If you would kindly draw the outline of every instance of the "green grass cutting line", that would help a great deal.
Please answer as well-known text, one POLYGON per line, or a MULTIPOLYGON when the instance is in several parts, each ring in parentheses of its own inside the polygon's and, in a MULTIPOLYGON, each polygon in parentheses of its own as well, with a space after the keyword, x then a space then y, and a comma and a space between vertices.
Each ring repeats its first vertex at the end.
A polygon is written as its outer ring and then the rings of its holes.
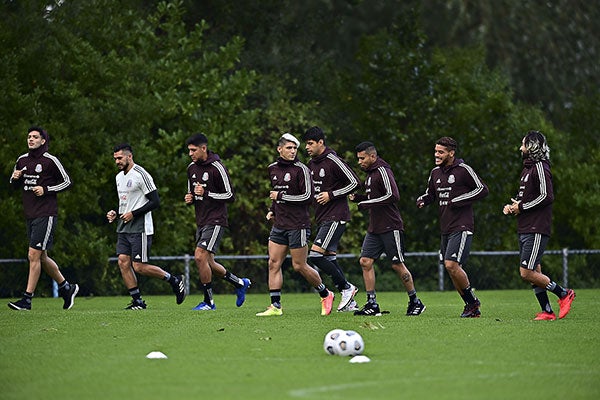
MULTIPOLYGON (((407 297, 404 293, 377 293, 380 306, 392 313, 379 317, 356 317, 347 313, 335 313, 326 317, 320 316, 320 304, 317 294, 283 294, 284 315, 280 317, 256 317, 255 313, 265 309, 269 301, 268 294, 250 294, 242 308, 235 307, 235 295, 216 295, 217 311, 197 312, 191 310, 202 298, 197 295, 189 296, 181 306, 176 306, 174 296, 145 296, 149 309, 142 311, 121 310, 130 300, 125 297, 77 298, 74 308, 64 312, 61 299, 35 298, 31 312, 16 312, 3 305, 0 309, 0 399, 220 399, 502 399, 600 399, 600 290, 579 290, 571 312, 565 319, 554 321, 531 321, 539 307, 531 289, 516 291, 479 291, 483 316, 478 319, 461 319, 462 303, 455 292, 423 292, 419 294, 427 307, 426 313, 417 317, 405 317, 407 297), (333 328, 354 329, 363 336, 370 363, 352 365, 347 358, 327 355, 322 348, 324 335, 333 328), (151 351, 162 351, 169 358, 153 360, 144 358, 151 351)), ((364 302, 364 292, 358 292, 357 301, 364 302)))

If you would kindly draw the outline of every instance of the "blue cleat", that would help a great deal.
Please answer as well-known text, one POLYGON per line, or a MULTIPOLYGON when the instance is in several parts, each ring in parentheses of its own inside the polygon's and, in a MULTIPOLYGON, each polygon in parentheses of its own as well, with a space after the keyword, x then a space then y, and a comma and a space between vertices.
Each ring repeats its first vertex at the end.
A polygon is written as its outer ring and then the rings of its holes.
POLYGON ((248 289, 251 285, 251 281, 247 278, 243 278, 242 280, 243 282, 243 286, 239 288, 236 288, 235 291, 237 297, 236 302, 236 306, 238 307, 242 306, 245 300, 246 293, 248 289))
POLYGON ((200 311, 209 311, 214 310, 216 309, 216 305, 214 303, 212 304, 208 304, 203 301, 204 302, 199 303, 196 307, 193 308, 193 310, 200 311))

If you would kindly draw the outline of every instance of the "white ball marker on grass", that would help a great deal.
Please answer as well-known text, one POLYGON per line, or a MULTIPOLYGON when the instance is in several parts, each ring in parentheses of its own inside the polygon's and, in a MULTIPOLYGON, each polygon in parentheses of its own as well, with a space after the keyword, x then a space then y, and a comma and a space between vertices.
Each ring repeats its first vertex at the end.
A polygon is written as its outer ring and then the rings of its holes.
POLYGON ((355 356, 348 361, 351 363, 366 363, 370 362, 370 358, 366 356, 362 355, 358 355, 356 356, 355 356))
POLYGON ((163 353, 159 351, 152 351, 146 355, 146 358, 151 359, 167 359, 168 357, 163 353))

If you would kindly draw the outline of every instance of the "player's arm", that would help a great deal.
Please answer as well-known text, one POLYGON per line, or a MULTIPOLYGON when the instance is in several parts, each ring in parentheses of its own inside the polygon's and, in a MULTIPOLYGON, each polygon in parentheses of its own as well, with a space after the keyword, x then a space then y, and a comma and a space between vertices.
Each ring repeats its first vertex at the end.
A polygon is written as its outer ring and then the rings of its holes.
POLYGON ((64 167, 56 157, 50 156, 51 161, 53 162, 56 170, 54 175, 58 182, 54 185, 48 186, 43 188, 45 192, 60 192, 65 190, 69 188, 72 184, 72 182, 64 167))
POLYGON ((432 174, 431 173, 428 179, 427 188, 424 194, 418 197, 416 201, 417 208, 421 208, 430 204, 435 200, 435 193, 436 193, 432 178, 432 174))
POLYGON ((212 166, 216 168, 217 174, 214 175, 215 182, 214 187, 220 188, 220 192, 205 190, 205 196, 217 201, 228 202, 232 202, 235 200, 235 196, 233 188, 231 184, 230 178, 226 169, 223 164, 217 162, 213 162, 212 166))
POLYGON ((377 168, 378 177, 377 182, 374 183, 381 188, 381 196, 376 197, 359 202, 358 206, 362 209, 368 209, 383 204, 387 204, 395 202, 399 200, 399 192, 393 175, 389 169, 382 167, 377 168))
POLYGON ((466 185, 471 188, 471 190, 452 199, 449 203, 451 207, 461 207, 472 204, 474 202, 487 196, 489 192, 488 188, 478 176, 471 167, 465 164, 460 164, 464 171, 465 181, 466 185))
POLYGON ((146 194, 145 197, 149 200, 143 206, 131 212, 135 218, 138 216, 157 209, 160 205, 160 201, 158 191, 154 190, 146 194))

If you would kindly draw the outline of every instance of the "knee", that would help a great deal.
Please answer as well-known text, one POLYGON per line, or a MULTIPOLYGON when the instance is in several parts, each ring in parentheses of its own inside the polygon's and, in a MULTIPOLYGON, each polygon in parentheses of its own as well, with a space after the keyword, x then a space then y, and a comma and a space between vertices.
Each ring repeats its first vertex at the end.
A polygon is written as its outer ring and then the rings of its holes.
POLYGON ((531 282, 532 276, 532 275, 534 272, 534 271, 524 268, 521 267, 520 270, 520 276, 524 281, 531 282))
POLYGON ((362 269, 365 270, 369 270, 372 268, 373 264, 373 260, 369 258, 363 257, 362 256, 359 260, 359 263, 362 269))

